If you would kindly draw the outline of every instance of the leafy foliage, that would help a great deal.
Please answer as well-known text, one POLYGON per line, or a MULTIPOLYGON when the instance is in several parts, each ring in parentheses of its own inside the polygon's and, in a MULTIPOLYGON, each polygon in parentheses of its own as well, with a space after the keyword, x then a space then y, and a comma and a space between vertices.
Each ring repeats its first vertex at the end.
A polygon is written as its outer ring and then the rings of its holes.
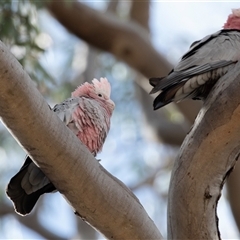
POLYGON ((11 51, 23 66, 30 76, 34 80, 38 83, 43 80, 53 81, 52 77, 49 74, 39 62, 39 58, 41 54, 43 54, 45 50, 37 44, 37 39, 41 33, 38 27, 38 22, 37 9, 42 7, 44 1, 22 0, 0 0, 0 37, 3 42, 11 49, 11 51))

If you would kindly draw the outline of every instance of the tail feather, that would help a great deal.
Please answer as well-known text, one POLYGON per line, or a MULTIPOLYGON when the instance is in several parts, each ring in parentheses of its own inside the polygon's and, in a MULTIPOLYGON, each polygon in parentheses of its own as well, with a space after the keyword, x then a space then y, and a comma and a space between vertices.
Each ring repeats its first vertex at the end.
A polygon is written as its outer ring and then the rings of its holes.
MULTIPOLYGON (((154 110, 156 110, 174 101, 178 101, 182 99, 179 99, 176 100, 175 97, 176 92, 186 83, 184 82, 180 82, 182 83, 175 84, 175 85, 168 88, 164 89, 163 90, 155 99, 153 103, 154 110)), ((183 99, 187 96, 185 96, 183 95, 182 100, 183 99)))
POLYGON ((160 93, 154 100, 153 105, 154 110, 156 110, 172 102, 173 98, 169 97, 166 96, 167 93, 165 92, 160 93))
POLYGON ((6 192, 9 198, 13 201, 14 207, 17 213, 24 215, 29 214, 35 205, 37 201, 42 194, 54 191, 56 189, 52 183, 49 183, 44 186, 36 191, 29 194, 26 193, 22 186, 22 180, 27 173, 29 165, 33 164, 31 159, 29 158, 31 157, 27 157, 25 162, 21 169, 20 170, 10 181, 7 187, 6 192))
POLYGON ((156 110, 172 102, 172 99, 166 100, 168 101, 163 100, 161 94, 157 97, 156 97, 153 103, 153 107, 155 111, 156 110))
POLYGON ((156 86, 162 78, 158 78, 152 77, 154 78, 150 78, 149 81, 150 85, 154 87, 156 87, 156 86))
POLYGON ((159 91, 160 90, 162 90, 158 87, 159 85, 159 84, 164 77, 160 78, 150 78, 149 81, 150 85, 154 87, 150 92, 150 94, 153 94, 159 91))

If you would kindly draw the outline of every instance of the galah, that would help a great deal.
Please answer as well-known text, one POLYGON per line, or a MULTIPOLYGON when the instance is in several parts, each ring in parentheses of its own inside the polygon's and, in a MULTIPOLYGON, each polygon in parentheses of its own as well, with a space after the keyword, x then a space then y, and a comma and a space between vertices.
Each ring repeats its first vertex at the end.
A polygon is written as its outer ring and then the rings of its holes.
POLYGON ((186 98, 199 99, 204 100, 208 95, 213 86, 219 78, 226 74, 238 61, 240 58, 240 9, 233 9, 231 14, 229 15, 226 23, 224 24, 223 29, 207 36, 201 40, 195 42, 191 45, 189 50, 182 57, 178 64, 174 68, 166 77, 156 78, 150 78, 150 84, 154 87, 150 93, 151 94, 161 91, 159 95, 155 99, 153 104, 154 110, 162 107, 171 102, 178 102, 186 98))
MULTIPOLYGON (((109 131, 110 125, 110 119, 115 106, 114 102, 110 98, 111 89, 110 84, 106 78, 101 78, 100 81, 94 78, 91 84, 86 82, 78 87, 72 94, 72 96, 61 103, 56 105, 53 110, 58 116, 76 135, 82 143, 86 145, 89 150, 94 156, 102 150, 103 144, 109 131)), ((6 192, 8 196, 13 202, 15 211, 21 215, 29 214, 42 194, 57 191, 54 186, 40 169, 33 162, 29 156, 27 156, 25 162, 19 171, 10 181, 7 187, 6 192)))

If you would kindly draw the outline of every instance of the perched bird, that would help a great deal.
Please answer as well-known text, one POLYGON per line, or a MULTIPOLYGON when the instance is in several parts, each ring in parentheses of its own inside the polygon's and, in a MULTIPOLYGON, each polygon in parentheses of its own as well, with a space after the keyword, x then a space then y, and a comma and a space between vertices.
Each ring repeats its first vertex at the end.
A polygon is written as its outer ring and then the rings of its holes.
POLYGON ((166 77, 158 78, 150 78, 149 82, 154 87, 150 93, 151 94, 161 91, 159 95, 155 99, 153 105, 155 110, 164 106, 169 103, 174 101, 177 102, 187 98, 198 99, 204 100, 218 79, 228 72, 236 63, 240 58, 240 9, 233 9, 231 14, 228 17, 227 21, 224 25, 222 30, 207 36, 201 40, 194 42, 190 47, 189 51, 184 54, 178 64, 174 68, 166 77))
MULTIPOLYGON (((85 144, 90 151, 95 156, 101 150, 109 130, 110 126, 110 119, 115 106, 114 102, 110 98, 111 86, 106 78, 101 78, 100 81, 93 79, 92 84, 86 82, 78 87, 72 94, 72 97, 67 99, 61 103, 56 105, 53 110, 58 116, 76 135, 83 144, 85 144)), ((55 187, 38 167, 33 162, 29 156, 27 156, 25 162, 19 171, 10 181, 7 187, 6 192, 9 197, 13 202, 16 212, 23 216, 30 213, 40 196, 45 193, 56 191, 55 187)))

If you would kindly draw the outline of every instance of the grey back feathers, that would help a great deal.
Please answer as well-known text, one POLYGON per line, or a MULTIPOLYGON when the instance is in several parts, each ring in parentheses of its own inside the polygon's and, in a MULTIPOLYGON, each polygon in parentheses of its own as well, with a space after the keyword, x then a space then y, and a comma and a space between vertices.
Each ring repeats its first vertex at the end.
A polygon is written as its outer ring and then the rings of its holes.
POLYGON ((28 195, 33 193, 50 183, 49 179, 48 179, 42 171, 32 162, 28 165, 26 173, 22 179, 21 184, 22 187, 28 195))
POLYGON ((212 87, 220 77, 227 73, 233 64, 235 64, 240 58, 240 31, 236 30, 221 30, 198 41, 191 45, 189 51, 184 54, 180 61, 169 74, 168 76, 161 78, 150 78, 150 84, 154 87, 150 93, 154 93, 161 91, 154 102, 154 109, 157 109, 173 101, 180 101, 186 98, 203 99, 207 96, 212 87))

